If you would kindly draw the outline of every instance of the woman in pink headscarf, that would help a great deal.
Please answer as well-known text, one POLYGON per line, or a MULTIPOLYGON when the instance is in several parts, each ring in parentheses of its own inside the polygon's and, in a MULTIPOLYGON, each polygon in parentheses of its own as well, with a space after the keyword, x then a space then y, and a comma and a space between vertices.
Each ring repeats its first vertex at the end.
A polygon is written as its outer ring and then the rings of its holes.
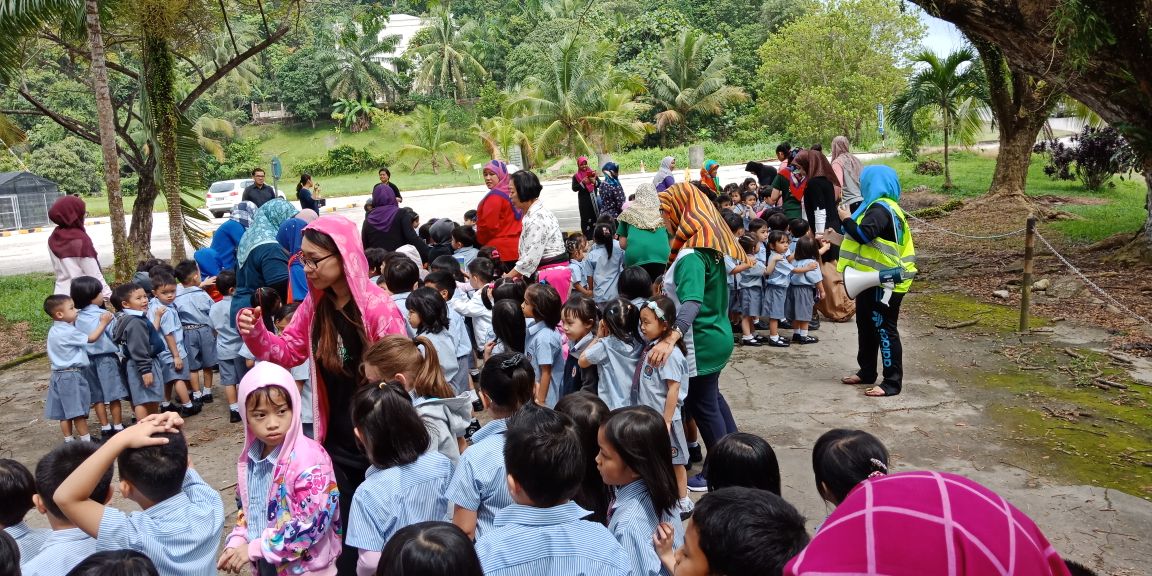
POLYGON ((481 199, 477 209, 476 226, 476 236, 480 245, 493 247, 497 250, 506 270, 514 266, 519 256, 518 248, 519 238, 522 231, 521 214, 514 206, 510 194, 510 178, 507 165, 500 160, 493 160, 483 167, 483 178, 490 192, 481 199))
POLYGON ((932 472, 908 472, 868 479, 855 488, 824 523, 805 550, 789 563, 784 572, 785 576, 880 576, 917 576, 934 575, 979 576, 1010 574, 1017 576, 1067 576, 1069 572, 1060 556, 1032 520, 991 490, 969 479, 952 474, 932 472))
POLYGON ((586 238, 591 239, 597 217, 597 210, 594 195, 600 183, 596 171, 590 168, 588 158, 582 155, 578 160, 578 170, 572 177, 572 190, 578 194, 578 201, 581 229, 586 238))
POLYGON ((99 279, 103 287, 102 292, 105 298, 111 296, 111 290, 104 279, 98 260, 98 255, 91 239, 84 227, 86 208, 84 201, 77 196, 65 195, 57 200, 48 211, 48 217, 56 226, 49 236, 48 241, 52 266, 56 276, 54 293, 69 295, 72 279, 82 276, 89 276, 99 279))

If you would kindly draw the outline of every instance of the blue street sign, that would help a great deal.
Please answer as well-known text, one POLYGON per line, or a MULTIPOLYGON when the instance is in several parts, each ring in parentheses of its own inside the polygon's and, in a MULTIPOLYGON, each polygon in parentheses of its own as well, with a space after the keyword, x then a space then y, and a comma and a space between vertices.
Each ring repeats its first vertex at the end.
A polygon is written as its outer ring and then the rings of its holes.
POLYGON ((885 127, 884 108, 883 104, 878 103, 876 106, 878 126, 879 135, 883 136, 885 133, 885 127))
POLYGON ((271 163, 272 174, 273 178, 279 180, 282 176, 282 165, 280 160, 278 156, 273 156, 271 163))

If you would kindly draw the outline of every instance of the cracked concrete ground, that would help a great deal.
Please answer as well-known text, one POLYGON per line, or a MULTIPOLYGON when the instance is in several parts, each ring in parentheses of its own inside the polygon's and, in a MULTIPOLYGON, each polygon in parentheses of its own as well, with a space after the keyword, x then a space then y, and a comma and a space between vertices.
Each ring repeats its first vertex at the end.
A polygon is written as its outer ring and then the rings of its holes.
MULTIPOLYGON (((832 510, 819 499, 812 479, 810 449, 820 434, 834 427, 867 429, 885 441, 893 456, 894 470, 934 469, 966 475, 994 489, 1035 520, 1062 555, 1083 562, 1104 574, 1132 576, 1152 573, 1152 544, 1145 535, 1152 526, 1152 503, 1121 492, 1090 486, 1077 486, 1030 471, 1019 457, 1029 447, 1012 444, 985 414, 982 391, 953 375, 985 370, 999 360, 988 357, 979 339, 960 338, 955 334, 933 334, 930 326, 918 324, 916 318, 902 318, 906 373, 904 394, 890 399, 864 398, 861 387, 841 385, 839 378, 855 370, 855 325, 826 323, 817 334, 821 343, 787 348, 737 348, 720 384, 742 430, 765 436, 773 446, 781 463, 784 497, 797 506, 813 526, 832 510)), ((36 361, 0 374, 0 453, 31 466, 60 439, 57 424, 42 420, 44 391, 50 374, 45 361, 36 361)), ((236 455, 243 438, 241 427, 227 422, 227 405, 220 400, 189 420, 187 431, 193 463, 210 484, 220 489, 228 513, 233 511, 236 455)), ((42 517, 32 513, 28 519, 34 526, 47 526, 42 517)), ((117 497, 113 505, 135 510, 135 505, 117 497)))

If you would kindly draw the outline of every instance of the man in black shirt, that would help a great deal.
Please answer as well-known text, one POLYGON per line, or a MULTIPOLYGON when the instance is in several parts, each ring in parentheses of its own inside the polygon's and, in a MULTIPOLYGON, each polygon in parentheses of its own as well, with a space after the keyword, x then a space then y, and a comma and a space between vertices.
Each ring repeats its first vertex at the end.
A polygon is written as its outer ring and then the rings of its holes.
POLYGON ((242 197, 242 201, 252 201, 258 208, 268 201, 276 197, 275 189, 265 183, 265 174, 264 170, 260 168, 256 168, 252 172, 254 183, 245 188, 242 197))

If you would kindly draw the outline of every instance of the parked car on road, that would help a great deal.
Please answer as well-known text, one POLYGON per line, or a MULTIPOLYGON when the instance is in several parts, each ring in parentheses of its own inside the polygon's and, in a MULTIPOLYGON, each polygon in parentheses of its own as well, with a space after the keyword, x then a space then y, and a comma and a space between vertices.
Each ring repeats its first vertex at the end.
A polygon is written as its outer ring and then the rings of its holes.
MULTIPOLYGON (((244 189, 253 183, 253 179, 242 179, 227 180, 214 182, 209 188, 205 197, 205 206, 214 218, 221 218, 226 213, 230 212, 233 207, 241 201, 244 189)), ((277 197, 284 198, 283 193, 275 188, 277 197)))

